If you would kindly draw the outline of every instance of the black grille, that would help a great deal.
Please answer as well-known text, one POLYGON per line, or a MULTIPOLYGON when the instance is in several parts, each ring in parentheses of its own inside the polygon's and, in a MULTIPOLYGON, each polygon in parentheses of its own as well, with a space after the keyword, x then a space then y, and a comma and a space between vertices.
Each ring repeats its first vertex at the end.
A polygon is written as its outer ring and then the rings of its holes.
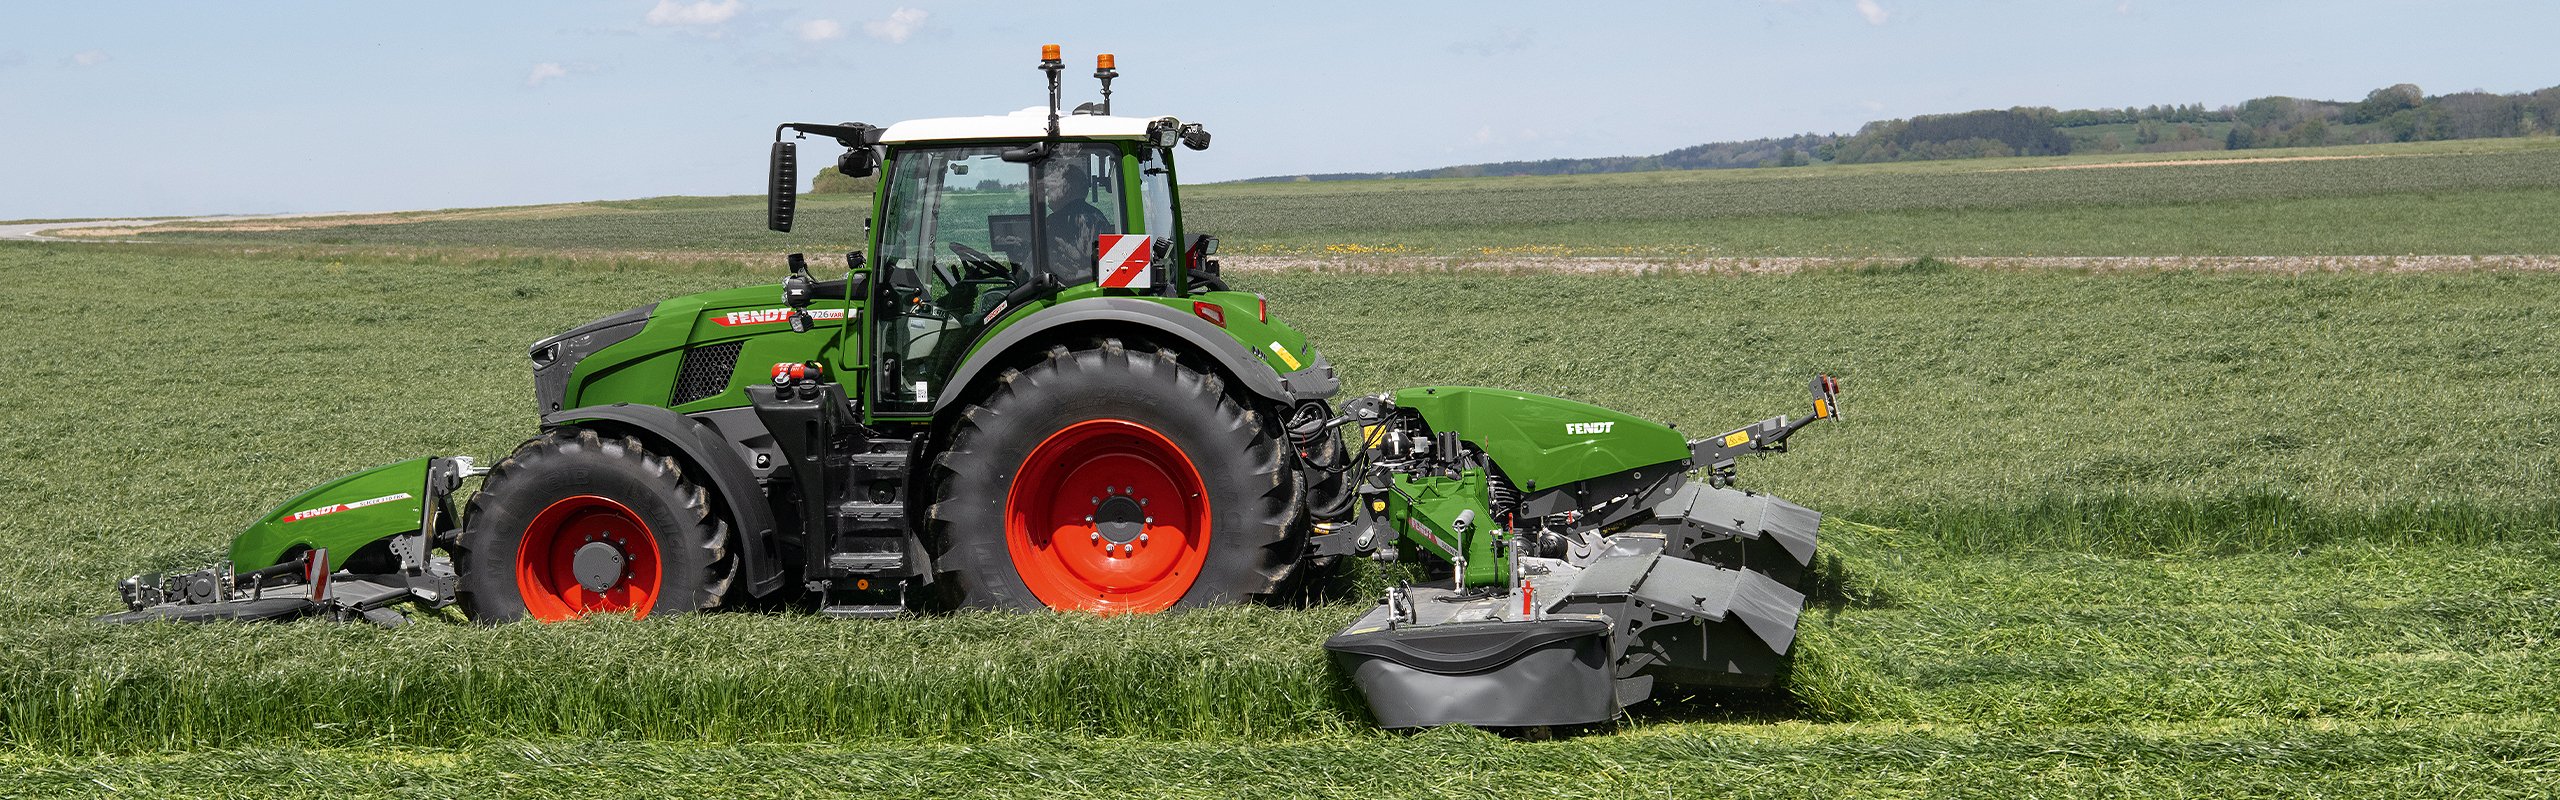
POLYGON ((669 405, 680 405, 717 395, 727 390, 743 345, 743 340, 691 349, 687 352, 674 385, 669 405))

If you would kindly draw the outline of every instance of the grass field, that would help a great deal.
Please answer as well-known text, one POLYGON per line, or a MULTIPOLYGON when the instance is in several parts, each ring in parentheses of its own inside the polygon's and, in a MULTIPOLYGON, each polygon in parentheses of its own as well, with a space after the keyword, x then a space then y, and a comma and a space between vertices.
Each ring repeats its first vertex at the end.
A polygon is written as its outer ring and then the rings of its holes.
POLYGON ((210 560, 233 528, 290 492, 335 474, 419 453, 501 453, 523 435, 521 343, 586 318, 672 293, 770 279, 735 268, 578 261, 345 262, 24 244, 5 248, 11 383, 0 546, 27 555, 0 563, 0 724, 25 792, 73 791, 87 780, 176 788, 190 775, 310 774, 304 793, 486 786, 543 765, 599 764, 566 786, 658 787, 661 775, 765 765, 869 767, 718 788, 742 797, 862 785, 912 793, 1044 776, 1043 791, 1102 796, 1131 788, 1265 797, 1319 786, 1354 794, 1448 796, 1590 778, 1588 793, 1719 790, 1782 777, 1788 793, 1996 784, 2033 773, 2077 791, 2176 795, 2247 783, 2278 794, 2459 787, 2490 793, 2528 786, 2555 732, 2555 517, 2541 490, 2555 473, 2549 389, 2551 275, 2049 276, 1955 272, 1765 278, 1266 275, 1255 282, 1351 371, 1351 391, 1441 382, 1505 385, 1587 399, 1700 430, 1793 408, 1801 375, 1831 370, 1851 389, 1848 420, 1807 433, 1798 453, 1745 466, 1751 484, 1832 512, 1824 534, 1851 587, 1811 616, 1792 694, 1722 694, 1646 709, 1623 731, 1544 746, 1436 736, 1378 741, 1315 647, 1352 609, 1236 609, 1159 618, 979 617, 849 625, 789 614, 483 629, 434 621, 395 632, 314 624, 252 628, 102 628, 80 618, 112 609, 113 576, 210 560), (153 288, 130 319, 94 310, 138 274, 153 288), (1474 342, 1464 351, 1414 351, 1414 338, 1474 342), (1107 756, 1145 766, 1097 773, 1084 760, 1107 756), (133 376, 154 376, 186 392, 145 391, 133 376), (1596 327, 1548 312, 1561 297, 1596 327))
MULTIPOLYGON (((446 613, 396 631, 328 625, 109 628, 85 619, 114 609, 114 577, 209 562, 238 527, 300 488, 372 465, 425 454, 500 455, 531 432, 524 344, 582 321, 674 294, 777 280, 779 269, 726 256, 690 259, 454 239, 411 244, 0 245, 0 352, 14 379, 0 386, 0 580, 0 796, 1131 796, 1305 797, 2019 795, 2146 797, 2542 797, 2560 755, 2560 502, 2557 274, 2487 271, 2408 275, 1980 272, 1937 265, 1782 276, 1263 273, 1237 277, 1325 349, 1353 392, 1442 383, 1504 386, 1573 397, 1705 432, 1800 408, 1804 377, 1826 371, 1843 379, 1848 416, 1800 435, 1796 453, 1742 464, 1745 483, 1825 511, 1825 557, 1841 576, 1805 618, 1795 678, 1779 692, 1711 692, 1639 708, 1627 721, 1556 743, 1515 742, 1461 729, 1407 736, 1376 733, 1317 645, 1357 607, 1231 608, 1156 617, 960 616, 849 624, 791 612, 476 628, 446 613)), ((516 219, 484 230, 502 239, 546 224, 516 219)), ((2513 186, 2524 204, 2554 193, 2513 186)))
MULTIPOLYGON (((1675 259, 1714 256, 2022 256, 2479 255, 2560 253, 2550 221, 2560 213, 2560 139, 2540 138, 2211 153, 2091 156, 1543 177, 1231 184, 1186 186, 1183 199, 1192 229, 1221 236, 1227 252, 1250 255, 1409 255, 1466 258, 1512 254, 1633 256, 1675 259), (2347 157, 2327 161, 2222 163, 2236 159, 2347 157), (2163 166, 2045 169, 2166 160, 2163 166)), ((801 227, 792 235, 765 231, 760 197, 676 198, 386 216, 361 225, 298 228, 267 221, 192 223, 148 234, 156 240, 415 248, 453 245, 554 250, 737 252, 843 251, 858 234, 867 196, 804 196, 801 227)))

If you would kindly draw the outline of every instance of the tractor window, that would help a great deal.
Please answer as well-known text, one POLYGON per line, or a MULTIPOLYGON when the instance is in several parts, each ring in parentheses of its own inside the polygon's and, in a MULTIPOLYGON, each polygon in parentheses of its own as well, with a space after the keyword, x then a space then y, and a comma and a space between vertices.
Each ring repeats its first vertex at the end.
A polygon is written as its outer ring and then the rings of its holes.
POLYGON ((1141 190, 1145 218, 1145 232, 1151 237, 1156 257, 1161 260, 1173 251, 1177 234, 1177 218, 1174 212, 1168 154, 1160 154, 1158 148, 1147 147, 1140 150, 1141 190))
POLYGON ((1115 146, 1104 144, 1066 144, 1039 166, 1048 250, 1046 269, 1068 286, 1096 281, 1097 244, 1099 235, 1126 231, 1119 153, 1115 146))

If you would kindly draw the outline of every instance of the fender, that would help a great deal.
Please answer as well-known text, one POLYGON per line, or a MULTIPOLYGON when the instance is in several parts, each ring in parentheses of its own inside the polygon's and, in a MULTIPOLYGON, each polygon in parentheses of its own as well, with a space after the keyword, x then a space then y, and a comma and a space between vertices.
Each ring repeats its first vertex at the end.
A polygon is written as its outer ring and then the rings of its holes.
MULTIPOLYGON (((1227 373, 1236 376, 1249 391, 1287 407, 1301 399, 1329 398, 1339 390, 1339 383, 1325 358, 1310 347, 1311 363, 1304 369, 1283 376, 1222 329, 1195 316, 1152 301, 1120 297, 1093 297, 1063 303, 1037 312, 984 341, 946 384, 955 387, 971 386, 995 359, 1028 339, 1062 326, 1099 321, 1132 323, 1169 333, 1219 361, 1227 373)), ((964 393, 947 390, 933 408, 937 416, 964 393)))
POLYGON ((544 429, 583 422, 600 421, 637 429, 677 449, 682 459, 707 477, 724 502, 736 527, 743 574, 752 596, 763 597, 781 586, 784 582, 776 556, 770 552, 776 523, 762 490, 744 465, 738 461, 731 443, 706 426, 671 410, 654 406, 618 403, 566 410, 545 415, 542 419, 544 429))

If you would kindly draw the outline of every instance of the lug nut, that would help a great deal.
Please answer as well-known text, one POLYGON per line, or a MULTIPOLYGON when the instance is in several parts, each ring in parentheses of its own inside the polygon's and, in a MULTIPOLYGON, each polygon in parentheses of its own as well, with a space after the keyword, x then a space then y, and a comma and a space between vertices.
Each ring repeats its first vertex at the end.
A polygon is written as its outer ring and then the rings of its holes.
POLYGON ((1098 505, 1100 497, 1093 497, 1091 500, 1092 504, 1098 505))
POLYGON ((1084 515, 1084 521, 1090 523, 1094 521, 1094 515, 1084 515))
POLYGON ((1136 541, 1143 543, 1149 541, 1149 536, 1142 532, 1136 541))
POLYGON ((1148 504, 1148 500, 1142 497, 1139 501, 1140 505, 1144 506, 1148 504))
POLYGON ((1133 553, 1135 548, 1135 543, 1123 543, 1122 547, 1123 553, 1133 553))
POLYGON ((1148 524, 1152 524, 1156 521, 1150 516, 1145 518, 1144 522, 1148 524))
POLYGON ((1098 530, 1090 533, 1089 541, 1098 541, 1101 539, 1101 535, 1098 530))

